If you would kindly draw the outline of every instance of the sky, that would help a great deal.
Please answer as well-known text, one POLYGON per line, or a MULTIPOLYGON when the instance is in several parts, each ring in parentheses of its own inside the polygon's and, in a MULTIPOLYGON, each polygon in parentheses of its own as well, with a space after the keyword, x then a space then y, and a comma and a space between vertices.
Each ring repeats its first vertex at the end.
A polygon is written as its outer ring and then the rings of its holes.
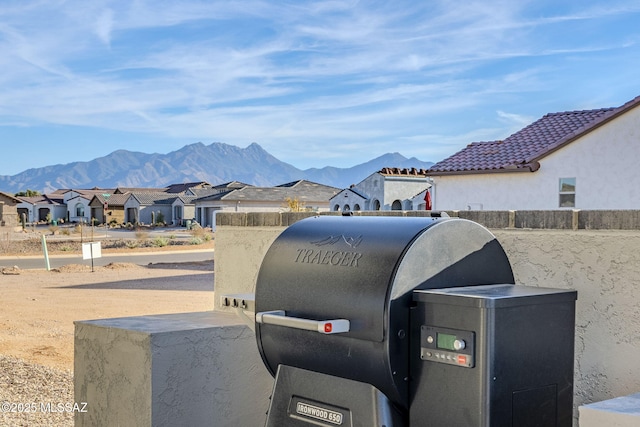
POLYGON ((1 0, 0 15, 0 175, 14 175, 30 168, 95 159, 120 149, 150 153, 169 153, 189 144, 219 142, 244 147, 255 142, 277 158, 301 169, 327 166, 350 167, 391 151, 433 163, 453 154, 472 142, 503 139, 547 113, 618 106, 640 95, 640 0, 487 0, 479 1, 421 0, 358 1, 256 0, 226 1, 204 0, 68 0, 1 0))

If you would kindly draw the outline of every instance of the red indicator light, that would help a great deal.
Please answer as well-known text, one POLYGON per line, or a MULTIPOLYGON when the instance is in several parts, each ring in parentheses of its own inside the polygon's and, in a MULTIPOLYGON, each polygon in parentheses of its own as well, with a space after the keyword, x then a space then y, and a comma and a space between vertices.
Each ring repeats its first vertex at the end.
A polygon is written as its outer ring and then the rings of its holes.
POLYGON ((331 333, 332 331, 332 324, 330 323, 325 323, 324 326, 324 332, 327 333, 331 333))
POLYGON ((458 357, 458 363, 461 364, 467 364, 467 360, 466 356, 460 355, 458 357))

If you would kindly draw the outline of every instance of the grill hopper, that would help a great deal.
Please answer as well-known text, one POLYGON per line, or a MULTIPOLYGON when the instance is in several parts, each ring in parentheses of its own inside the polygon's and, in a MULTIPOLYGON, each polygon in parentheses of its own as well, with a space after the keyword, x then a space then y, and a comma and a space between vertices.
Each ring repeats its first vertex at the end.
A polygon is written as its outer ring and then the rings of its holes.
POLYGON ((413 290, 515 282, 511 268, 503 248, 489 231, 474 222, 458 219, 387 217, 344 217, 322 216, 305 219, 290 226, 276 239, 265 256, 258 275, 255 298, 256 313, 284 310, 287 317, 316 320, 335 319, 349 319, 349 332, 330 335, 273 324, 256 323, 257 344, 266 367, 274 376, 279 365, 286 365, 371 384, 402 408, 408 409, 409 358, 409 324, 413 290))

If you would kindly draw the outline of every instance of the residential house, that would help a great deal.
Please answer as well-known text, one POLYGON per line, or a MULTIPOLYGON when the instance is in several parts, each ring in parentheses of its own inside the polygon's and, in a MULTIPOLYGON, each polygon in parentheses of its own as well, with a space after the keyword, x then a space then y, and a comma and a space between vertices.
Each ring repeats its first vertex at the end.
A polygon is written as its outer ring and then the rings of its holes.
POLYGON ((111 194, 106 193, 102 194, 95 194, 89 203, 92 217, 96 219, 99 224, 112 223, 121 224, 125 223, 125 204, 132 193, 123 193, 115 192, 111 194))
POLYGON ((95 207, 92 211, 90 203, 95 195, 109 195, 114 193, 115 189, 106 189, 95 188, 91 189, 74 189, 66 190, 63 194, 63 202, 67 208, 67 222, 80 223, 90 223, 91 219, 95 218, 98 213, 95 207))
POLYGON ((427 172, 427 176, 434 180, 432 194, 434 210, 540 210, 563 209, 638 209, 640 205, 640 176, 637 170, 640 153, 640 96, 619 107, 554 113, 548 114, 504 140, 472 143, 454 155, 435 164, 427 172))
POLYGON ((177 225, 181 224, 184 219, 192 218, 195 212, 194 196, 187 196, 183 194, 178 194, 151 192, 131 192, 124 205, 124 222, 135 224, 154 224, 160 221, 170 224, 177 225), (190 216, 186 218, 185 214, 190 216))
POLYGON ((413 168, 384 168, 372 174, 359 183, 342 190, 330 199, 331 210, 344 212, 366 210, 376 211, 381 210, 425 210, 425 196, 431 185, 426 175, 426 170, 413 168))
POLYGON ((17 207, 21 200, 14 196, 8 193, 0 192, 0 226, 17 226, 19 222, 17 207))
POLYGON ((218 211, 257 212, 280 212, 290 210, 288 199, 292 202, 297 201, 304 210, 321 212, 329 210, 329 201, 340 189, 304 180, 299 180, 273 187, 258 187, 246 185, 239 183, 228 183, 223 185, 228 187, 227 191, 223 191, 209 196, 199 198, 195 200, 196 210, 196 220, 203 226, 215 226, 215 216, 218 211))
POLYGON ((18 216, 25 215, 25 220, 30 223, 35 222, 58 221, 67 219, 67 207, 64 203, 62 194, 46 194, 35 196, 17 196, 20 202, 17 206, 18 216))
POLYGON ((181 194, 176 197, 172 204, 172 216, 171 223, 174 225, 186 225, 188 220, 194 220, 196 216, 196 212, 195 201, 198 197, 193 195, 181 194))

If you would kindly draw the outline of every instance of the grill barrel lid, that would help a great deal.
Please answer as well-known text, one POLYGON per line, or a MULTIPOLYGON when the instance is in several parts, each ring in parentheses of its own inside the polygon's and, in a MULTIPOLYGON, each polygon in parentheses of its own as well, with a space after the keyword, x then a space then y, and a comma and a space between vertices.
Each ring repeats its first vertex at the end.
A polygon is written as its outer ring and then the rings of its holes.
POLYGON ((373 384, 393 401, 403 406, 408 405, 409 317, 413 290, 506 283, 513 283, 512 270, 503 249, 492 234, 482 226, 468 220, 413 217, 319 216, 300 221, 287 228, 273 243, 265 255, 256 284, 255 304, 256 312, 279 312, 291 317, 310 320, 345 319, 349 322, 348 332, 330 335, 273 324, 256 324, 257 343, 265 365, 273 375, 280 364, 292 366, 373 384))

